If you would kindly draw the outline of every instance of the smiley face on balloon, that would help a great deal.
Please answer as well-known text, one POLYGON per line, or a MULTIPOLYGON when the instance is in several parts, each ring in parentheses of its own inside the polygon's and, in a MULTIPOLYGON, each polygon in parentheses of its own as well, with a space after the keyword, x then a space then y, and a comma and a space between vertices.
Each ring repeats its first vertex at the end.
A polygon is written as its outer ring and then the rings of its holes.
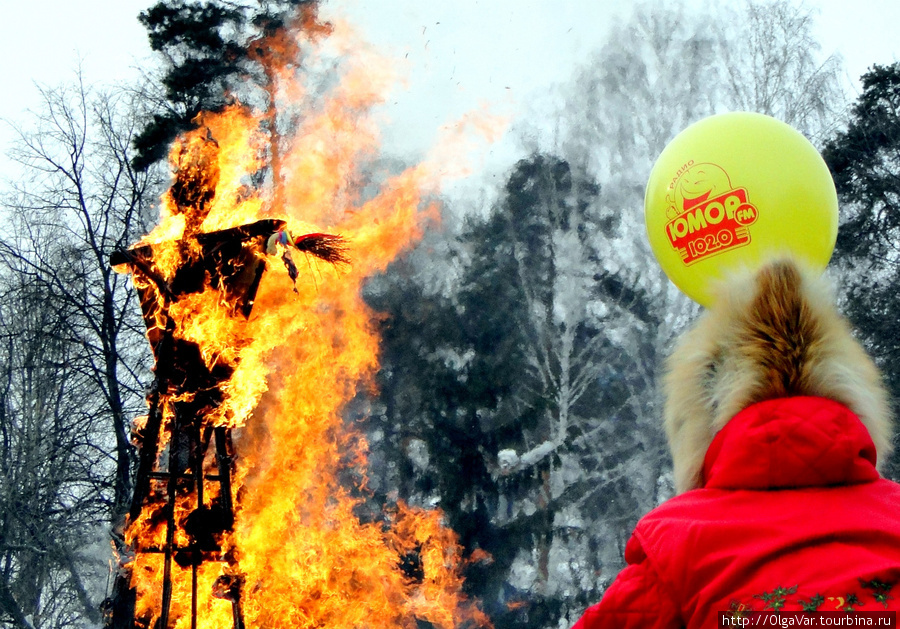
POLYGON ((691 164, 686 171, 679 176, 676 182, 667 194, 667 218, 673 219, 697 204, 730 188, 730 180, 726 172, 719 166, 709 163, 702 163, 698 164, 691 164))
POLYGON ((648 237, 655 256, 670 279, 691 298, 708 308, 714 300, 714 286, 733 270, 757 267, 771 258, 786 255, 801 259, 812 268, 826 268, 836 241, 838 222, 837 194, 829 170, 813 145, 791 126, 762 114, 736 112, 709 117, 686 128, 667 145, 652 169, 645 194, 645 219, 648 237))

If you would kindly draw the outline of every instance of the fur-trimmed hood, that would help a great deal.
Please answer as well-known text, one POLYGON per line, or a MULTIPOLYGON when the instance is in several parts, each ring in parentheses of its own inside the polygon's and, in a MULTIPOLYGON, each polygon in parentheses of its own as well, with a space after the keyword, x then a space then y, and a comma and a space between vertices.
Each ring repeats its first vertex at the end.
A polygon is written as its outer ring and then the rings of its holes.
POLYGON ((704 458, 715 434, 738 412, 759 401, 794 396, 818 396, 842 403, 859 417, 875 444, 879 463, 885 462, 891 450, 892 418, 881 374, 851 332, 847 322, 837 313, 829 282, 792 260, 782 260, 769 264, 757 272, 736 274, 723 283, 713 307, 681 338, 666 365, 664 423, 673 458, 676 490, 680 493, 698 487, 704 458))

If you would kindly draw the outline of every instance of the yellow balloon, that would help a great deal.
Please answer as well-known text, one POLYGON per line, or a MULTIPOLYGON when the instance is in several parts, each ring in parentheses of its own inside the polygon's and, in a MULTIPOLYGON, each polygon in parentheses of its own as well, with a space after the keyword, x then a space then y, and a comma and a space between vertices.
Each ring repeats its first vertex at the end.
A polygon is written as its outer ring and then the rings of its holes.
POLYGON ((802 134, 786 124, 763 114, 735 112, 712 116, 691 125, 676 136, 661 153, 650 174, 645 196, 645 220, 649 242, 659 263, 673 283, 694 300, 707 307, 713 302, 712 289, 731 269, 756 267, 769 258, 788 254, 805 261, 812 268, 825 269, 833 252, 838 228, 838 204, 834 183, 827 167, 817 150, 802 134))

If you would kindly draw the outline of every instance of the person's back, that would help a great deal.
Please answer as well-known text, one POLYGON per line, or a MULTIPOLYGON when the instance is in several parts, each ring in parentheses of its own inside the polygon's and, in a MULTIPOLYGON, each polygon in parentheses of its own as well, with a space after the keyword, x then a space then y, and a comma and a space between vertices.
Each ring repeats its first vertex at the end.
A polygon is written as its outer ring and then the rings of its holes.
POLYGON ((740 619, 753 611, 900 611, 900 485, 879 477, 875 463, 890 454, 890 416, 879 374, 836 313, 815 278, 805 276, 790 262, 772 264, 753 278, 735 282, 714 309, 680 342, 668 366, 666 424, 680 494, 641 519, 625 551, 628 566, 608 589, 600 603, 587 610, 575 628, 717 628, 719 611, 740 619))

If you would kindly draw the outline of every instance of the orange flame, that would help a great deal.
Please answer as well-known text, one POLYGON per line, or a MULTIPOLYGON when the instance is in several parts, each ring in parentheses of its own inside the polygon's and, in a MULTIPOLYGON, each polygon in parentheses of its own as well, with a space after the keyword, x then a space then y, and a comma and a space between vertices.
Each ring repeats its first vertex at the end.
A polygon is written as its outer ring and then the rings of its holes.
MULTIPOLYGON (((302 274, 295 287, 283 265, 271 255, 249 319, 240 318, 215 284, 165 305, 180 339, 195 343, 208 370, 227 368, 232 373, 220 387, 221 399, 204 418, 208 425, 234 428, 236 514, 233 528, 221 541, 220 561, 204 561, 197 570, 199 628, 232 627, 232 607, 224 584, 229 577, 242 580, 241 601, 246 627, 415 627, 417 618, 445 628, 468 624, 489 625, 484 614, 461 594, 461 548, 437 513, 398 505, 388 523, 361 521, 356 512, 361 500, 339 478, 349 468, 364 476, 366 441, 342 420, 342 409, 361 387, 371 386, 379 354, 374 315, 361 298, 361 284, 421 237, 425 223, 438 215, 430 196, 437 192, 442 175, 433 164, 420 164, 384 181, 371 198, 363 198, 364 162, 379 151, 377 128, 366 113, 379 101, 387 84, 381 76, 369 81, 370 68, 352 64, 326 101, 309 111, 290 139, 274 133, 270 116, 236 105, 220 113, 200 115, 198 130, 179 138, 169 157, 178 174, 172 189, 162 198, 161 223, 142 243, 154 245, 153 271, 168 282, 196 244, 195 235, 245 224, 264 218, 284 218, 293 234, 314 231, 340 233, 349 243, 352 267, 335 268, 295 251, 302 274), (281 173, 268 177, 268 188, 251 186, 268 165, 265 146, 277 142, 281 173), (415 564, 414 575, 401 567, 405 559, 415 564)), ((158 619, 164 556, 152 550, 165 546, 164 488, 156 485, 141 514, 129 527, 126 539, 136 550, 131 579, 138 592, 137 616, 151 625, 158 619)), ((189 628, 192 570, 176 556, 172 569, 172 616, 178 629, 189 628)), ((195 496, 177 494, 175 547, 189 544, 184 530, 198 506, 195 496)), ((172 399, 164 400, 165 426, 173 423, 172 399)), ((217 499, 215 488, 205 490, 204 506, 210 509, 217 499)), ((215 456, 209 451, 203 465, 211 475, 216 470, 215 456)), ((291 73, 281 67, 270 74, 284 82, 291 73)), ((306 94, 305 88, 282 88, 280 94, 306 94)), ((336 34, 338 42, 348 41, 341 25, 336 34)), ((157 295, 161 311, 166 296, 157 295)))

